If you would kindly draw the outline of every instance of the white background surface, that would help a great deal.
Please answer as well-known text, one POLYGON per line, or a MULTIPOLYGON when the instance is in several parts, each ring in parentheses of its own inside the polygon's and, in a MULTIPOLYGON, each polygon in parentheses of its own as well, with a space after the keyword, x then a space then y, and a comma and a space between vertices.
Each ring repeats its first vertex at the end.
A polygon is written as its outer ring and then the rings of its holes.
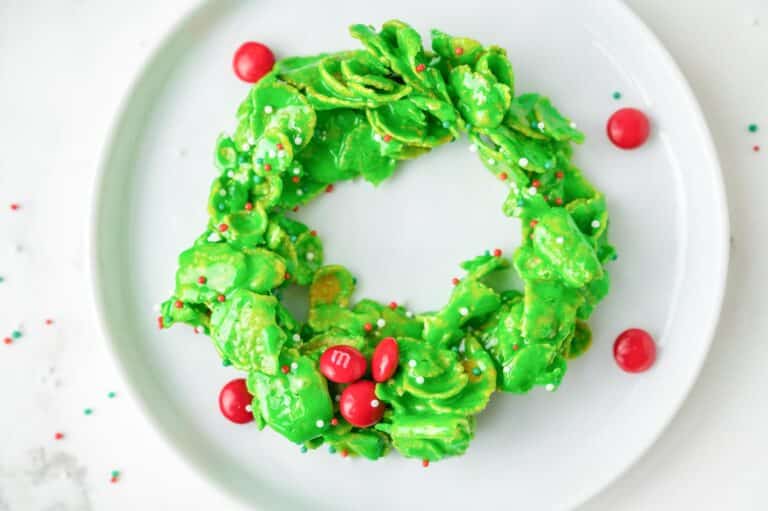
MULTIPOLYGON (((25 336, 11 346, 0 345, 0 509, 22 510, 238 508, 183 465, 152 431, 119 386, 93 327, 84 263, 90 188, 103 138, 118 104, 151 48, 192 2, 99 2, 82 0, 54 2, 0 2, 0 274, 6 281, 0 284, 0 332, 3 336, 21 324, 25 336), (125 473, 119 484, 109 485, 109 472, 116 467, 125 473), (7 203, 21 202, 22 211, 10 212, 7 203), (66 433, 63 441, 52 440, 55 431, 66 433), (85 406, 94 408, 93 416, 83 416, 85 406), (113 401, 105 396, 112 389, 119 393, 113 401), (49 316, 56 322, 49 327, 42 323, 49 316)), ((768 442, 764 437, 768 420, 760 371, 768 357, 762 344, 768 325, 757 316, 766 314, 760 286, 765 280, 767 210, 762 194, 768 183, 768 101, 765 96, 768 48, 768 6, 761 2, 670 2, 640 0, 628 2, 655 31, 677 59, 702 104, 721 155, 730 202, 733 243, 730 279, 723 319, 709 359, 690 398, 670 428, 642 461, 614 486, 586 505, 585 509, 635 509, 691 507, 701 509, 764 509, 760 488, 768 473, 768 442), (745 125, 756 121, 763 130, 749 135, 745 125), (761 154, 750 151, 755 142, 765 146, 761 154)))

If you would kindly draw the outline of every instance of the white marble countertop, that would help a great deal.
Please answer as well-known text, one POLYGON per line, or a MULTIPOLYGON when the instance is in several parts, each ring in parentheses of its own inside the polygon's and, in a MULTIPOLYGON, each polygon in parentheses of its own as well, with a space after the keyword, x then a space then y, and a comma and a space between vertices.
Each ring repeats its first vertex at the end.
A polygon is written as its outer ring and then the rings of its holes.
MULTIPOLYGON (((65 0, 57 1, 0 1, 0 278, 0 338, 18 329, 23 336, 0 346, 0 511, 52 511, 162 509, 242 509, 191 470, 157 436, 124 391, 94 327, 85 257, 90 190, 105 132, 131 80, 161 36, 195 0, 151 1, 65 0), (117 484, 110 483, 112 469, 121 471, 117 484), (20 210, 10 211, 9 204, 20 203, 20 210)), ((590 510, 707 509, 765 509, 768 501, 763 492, 768 466, 768 409, 765 405, 768 317, 762 287, 768 280, 768 203, 763 196, 768 186, 768 66, 768 4, 763 0, 679 0, 632 0, 628 2, 668 47, 690 81, 702 105, 720 153, 730 205, 733 238, 729 282, 724 311, 711 354, 687 402, 657 444, 622 479, 583 507, 590 510), (761 125, 758 133, 748 133, 748 123, 761 125), (761 153, 751 150, 756 143, 765 146, 761 153)))

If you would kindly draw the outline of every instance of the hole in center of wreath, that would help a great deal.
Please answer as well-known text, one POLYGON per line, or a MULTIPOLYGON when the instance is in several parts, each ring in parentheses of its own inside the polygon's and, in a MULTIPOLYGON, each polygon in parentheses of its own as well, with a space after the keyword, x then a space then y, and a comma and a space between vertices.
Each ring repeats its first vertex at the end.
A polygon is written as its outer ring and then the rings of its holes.
MULTIPOLYGON (((318 232, 324 248, 324 264, 340 264, 348 268, 358 280, 352 302, 368 297, 385 304, 394 301, 417 313, 439 309, 447 303, 452 290, 452 278, 465 274, 458 264, 490 250, 501 249, 505 257, 510 257, 520 241, 520 225, 518 220, 503 216, 501 208, 509 187, 494 177, 468 149, 466 139, 434 149, 431 153, 400 164, 391 179, 376 187, 362 180, 336 183, 333 189, 291 215, 318 232)), ((306 318, 306 292, 287 291, 284 296, 285 305, 300 318, 306 318)), ((520 287, 513 270, 509 269, 489 278, 489 282, 499 289, 520 287)))

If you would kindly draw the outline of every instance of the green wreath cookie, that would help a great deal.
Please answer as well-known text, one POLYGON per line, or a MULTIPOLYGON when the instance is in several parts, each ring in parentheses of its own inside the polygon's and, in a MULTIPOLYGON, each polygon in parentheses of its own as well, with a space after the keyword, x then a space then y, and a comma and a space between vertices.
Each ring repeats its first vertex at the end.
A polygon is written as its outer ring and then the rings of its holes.
POLYGON ((248 374, 246 384, 239 385, 250 407, 222 393, 221 409, 236 422, 254 421, 261 430, 266 424, 306 451, 327 443, 331 451, 376 460, 393 447, 405 456, 430 462, 465 452, 475 432, 475 416, 485 408, 494 390, 524 394, 537 385, 555 391, 566 372, 566 360, 585 352, 592 337, 586 321, 610 287, 604 264, 616 256, 607 239, 608 218, 605 199, 571 162, 572 142, 581 143, 584 137, 545 97, 532 93, 515 95, 513 70, 503 49, 433 30, 431 51, 423 49, 420 34, 402 21, 388 21, 379 32, 367 25, 355 25, 349 30, 365 49, 282 59, 252 89, 237 111, 237 129, 217 142, 215 160, 220 172, 210 189, 208 226, 194 244, 180 255, 174 295, 161 305, 160 327, 182 322, 208 333, 224 363, 248 374), (368 299, 352 302, 356 279, 343 266, 323 264, 323 245, 315 231, 291 217, 291 210, 312 200, 334 183, 360 177, 376 185, 392 176, 399 163, 466 135, 481 162, 510 193, 502 206, 504 215, 521 219, 523 242, 510 261, 524 283, 523 290, 496 290, 485 281, 490 274, 511 266, 498 249, 465 261, 447 304, 436 312, 414 314, 395 303, 383 304, 368 299), (291 284, 308 288, 310 307, 307 322, 301 323, 281 304, 281 290, 291 284))

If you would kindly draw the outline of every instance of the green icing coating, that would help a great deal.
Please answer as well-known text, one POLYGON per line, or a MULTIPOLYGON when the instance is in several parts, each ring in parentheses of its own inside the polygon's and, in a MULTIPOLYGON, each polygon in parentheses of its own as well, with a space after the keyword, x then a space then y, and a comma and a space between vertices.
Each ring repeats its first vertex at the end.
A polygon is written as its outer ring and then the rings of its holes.
POLYGON ((586 321, 611 285, 604 265, 617 257, 607 238, 609 222, 605 199, 571 162, 572 143, 582 143, 584 135, 543 96, 530 93, 515 96, 514 72, 504 49, 433 30, 431 51, 424 48, 419 33, 401 21, 389 21, 377 32, 372 26, 354 25, 349 30, 365 49, 283 59, 253 87, 237 111, 238 124, 233 133, 216 141, 215 163, 220 172, 210 189, 208 226, 194 244, 179 256, 175 293, 161 307, 160 327, 182 321, 209 334, 224 363, 246 373, 257 428, 267 425, 306 450, 328 444, 331 451, 376 460, 393 447, 405 456, 434 461, 465 452, 475 432, 475 418, 487 405, 494 390, 523 394, 538 385, 554 391, 566 372, 566 361, 586 352, 593 336, 586 321), (446 305, 437 311, 414 314, 399 306, 382 304, 368 298, 352 303, 356 280, 342 265, 324 265, 322 240, 305 225, 289 217, 291 209, 315 199, 329 184, 361 177, 375 185, 392 176, 399 162, 417 156, 466 134, 484 166, 510 190, 501 211, 522 221, 522 243, 510 260, 487 253, 460 264, 466 273, 456 284, 446 305), (329 382, 320 373, 317 360, 328 347, 349 344, 369 358, 380 340, 388 335, 398 340, 400 361, 393 378, 376 386, 376 395, 385 406, 384 419, 370 428, 354 428, 339 415, 337 399, 345 386, 329 382), (290 283, 309 288, 308 322, 300 324, 280 302, 281 290, 290 283), (513 266, 523 282, 522 290, 496 290, 485 277, 513 266))

